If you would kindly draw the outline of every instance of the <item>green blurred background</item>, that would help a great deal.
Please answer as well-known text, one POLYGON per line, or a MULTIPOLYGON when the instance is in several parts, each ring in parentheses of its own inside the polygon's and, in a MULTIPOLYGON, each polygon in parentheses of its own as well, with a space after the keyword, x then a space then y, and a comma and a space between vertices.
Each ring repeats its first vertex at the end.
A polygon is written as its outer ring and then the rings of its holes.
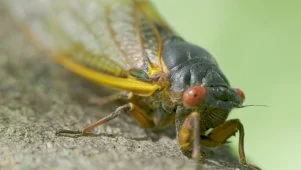
MULTIPOLYGON (((264 169, 273 170, 301 170, 301 135, 300 131, 301 127, 301 104, 300 100, 301 96, 301 69, 300 65, 301 57, 301 1, 254 0, 250 1, 224 0, 153 0, 162 15, 180 35, 188 41, 199 45, 206 48, 215 56, 224 72, 234 87, 239 87, 244 90, 246 97, 246 104, 265 104, 269 107, 252 107, 236 110, 232 112, 231 117, 241 119, 245 127, 245 149, 249 160, 250 160, 264 169)), ((232 138, 233 146, 236 152, 238 138, 232 138)))

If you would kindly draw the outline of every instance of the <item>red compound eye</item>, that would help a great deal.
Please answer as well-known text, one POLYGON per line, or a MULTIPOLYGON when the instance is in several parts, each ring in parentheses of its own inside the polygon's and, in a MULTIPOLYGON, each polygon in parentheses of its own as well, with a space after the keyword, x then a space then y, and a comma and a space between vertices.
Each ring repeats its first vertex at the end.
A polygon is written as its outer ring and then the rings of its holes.
POLYGON ((235 89, 235 90, 240 99, 240 103, 242 104, 244 102, 245 98, 245 96, 242 90, 238 88, 235 89))
POLYGON ((205 88, 202 86, 195 86, 193 87, 192 87, 186 90, 183 95, 183 101, 186 105, 190 106, 194 106, 199 104, 204 99, 206 92, 205 88))

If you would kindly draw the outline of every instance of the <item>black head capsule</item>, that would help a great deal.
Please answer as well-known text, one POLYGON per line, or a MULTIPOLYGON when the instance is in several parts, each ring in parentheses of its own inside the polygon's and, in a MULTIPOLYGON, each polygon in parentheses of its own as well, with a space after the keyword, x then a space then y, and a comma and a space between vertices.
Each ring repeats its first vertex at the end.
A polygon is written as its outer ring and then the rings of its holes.
POLYGON ((233 108, 241 106, 244 100, 244 93, 238 88, 231 88, 229 82, 226 77, 220 69, 216 61, 212 55, 203 48, 197 46, 189 43, 178 37, 171 37, 164 45, 163 58, 165 66, 169 71, 170 91, 182 93, 182 104, 188 108, 195 107, 198 111, 206 110, 206 114, 217 113, 224 114, 226 116, 233 108))

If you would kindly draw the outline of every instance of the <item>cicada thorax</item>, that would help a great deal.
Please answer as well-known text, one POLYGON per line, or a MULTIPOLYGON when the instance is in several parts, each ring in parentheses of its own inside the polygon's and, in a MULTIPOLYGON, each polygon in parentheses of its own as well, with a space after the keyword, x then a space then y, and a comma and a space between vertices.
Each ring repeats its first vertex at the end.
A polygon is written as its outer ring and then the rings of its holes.
POLYGON ((154 123, 156 129, 164 128, 165 127, 169 126, 173 126, 175 121, 175 113, 177 105, 172 101, 170 100, 170 96, 168 95, 168 91, 167 89, 163 89, 154 93, 153 95, 149 96, 144 96, 134 95, 130 97, 129 102, 133 103, 142 109, 154 123))

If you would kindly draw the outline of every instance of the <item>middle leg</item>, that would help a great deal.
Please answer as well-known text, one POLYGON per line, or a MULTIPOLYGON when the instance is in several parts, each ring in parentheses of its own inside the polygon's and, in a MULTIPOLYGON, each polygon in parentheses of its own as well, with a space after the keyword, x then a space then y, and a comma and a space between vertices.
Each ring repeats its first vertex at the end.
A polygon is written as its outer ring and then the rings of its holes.
POLYGON ((109 121, 116 118, 117 117, 121 114, 130 114, 140 125, 141 126, 145 128, 149 128, 154 127, 154 123, 144 111, 134 104, 133 103, 129 103, 122 106, 118 107, 115 111, 108 115, 95 122, 92 123, 85 127, 80 131, 64 130, 59 130, 57 133, 57 135, 64 136, 72 136, 74 137, 83 136, 89 133, 95 128, 99 126, 104 124, 109 121))

